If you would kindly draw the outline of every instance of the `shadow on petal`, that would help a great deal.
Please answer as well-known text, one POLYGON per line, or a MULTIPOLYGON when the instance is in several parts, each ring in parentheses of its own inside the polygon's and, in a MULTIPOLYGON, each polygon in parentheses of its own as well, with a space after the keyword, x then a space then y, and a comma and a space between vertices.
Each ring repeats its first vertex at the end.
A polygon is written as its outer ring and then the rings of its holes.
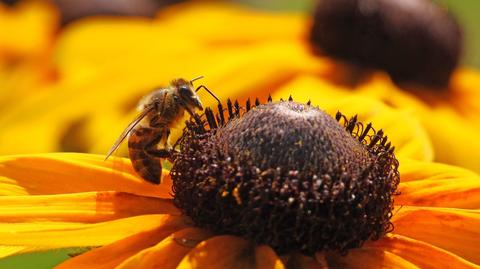
POLYGON ((470 268, 478 268, 480 267, 442 249, 421 241, 419 241, 400 235, 390 235, 377 241, 364 245, 368 248, 372 247, 382 249, 393 253, 413 263, 421 268, 429 268, 434 269, 440 266, 447 268, 465 269, 470 268))
POLYGON ((248 268, 272 268, 270 269, 284 268, 280 260, 273 251, 265 246, 255 247, 253 243, 239 237, 224 235, 226 236, 217 236, 202 242, 187 254, 177 268, 181 269, 206 268, 212 268, 210 269, 221 268, 241 269, 248 268))
POLYGON ((317 253, 314 257, 310 257, 300 254, 294 254, 290 255, 287 259, 286 266, 287 269, 327 269, 331 267, 329 267, 325 258, 321 253, 317 253))
POLYGON ((166 238, 156 245, 152 247, 143 250, 126 260, 116 268, 120 269, 135 268, 135 269, 160 268, 165 269, 176 268, 177 266, 187 253, 191 251, 198 243, 212 236, 209 232, 196 228, 189 228, 178 231, 166 238))

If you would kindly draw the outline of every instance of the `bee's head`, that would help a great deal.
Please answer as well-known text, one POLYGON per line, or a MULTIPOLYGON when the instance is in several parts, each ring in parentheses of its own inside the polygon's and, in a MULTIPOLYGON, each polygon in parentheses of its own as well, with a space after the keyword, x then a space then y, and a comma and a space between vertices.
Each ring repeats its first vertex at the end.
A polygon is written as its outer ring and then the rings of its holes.
POLYGON ((185 105, 191 108, 197 108, 203 111, 203 107, 200 99, 193 86, 192 82, 182 79, 178 79, 172 83, 174 87, 175 87, 179 97, 185 105))

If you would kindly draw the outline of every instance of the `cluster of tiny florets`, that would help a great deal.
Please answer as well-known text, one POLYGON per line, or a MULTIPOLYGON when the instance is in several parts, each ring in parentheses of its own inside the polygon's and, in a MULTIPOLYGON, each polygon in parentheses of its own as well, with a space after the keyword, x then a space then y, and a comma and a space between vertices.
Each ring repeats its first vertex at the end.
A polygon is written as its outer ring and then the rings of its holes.
POLYGON ((268 244, 281 254, 297 251, 310 255, 318 251, 333 250, 343 253, 349 249, 361 246, 366 240, 378 238, 393 229, 390 219, 392 215, 393 200, 399 180, 398 163, 389 144, 381 131, 375 131, 371 125, 363 126, 356 117, 349 119, 337 113, 337 121, 322 111, 308 104, 301 104, 291 101, 262 104, 257 101, 253 106, 248 102, 244 107, 228 102, 226 110, 220 105, 217 114, 208 108, 203 116, 194 116, 188 123, 183 135, 177 142, 178 151, 171 171, 175 204, 199 226, 213 231, 218 234, 232 234, 247 238, 259 244, 268 244))

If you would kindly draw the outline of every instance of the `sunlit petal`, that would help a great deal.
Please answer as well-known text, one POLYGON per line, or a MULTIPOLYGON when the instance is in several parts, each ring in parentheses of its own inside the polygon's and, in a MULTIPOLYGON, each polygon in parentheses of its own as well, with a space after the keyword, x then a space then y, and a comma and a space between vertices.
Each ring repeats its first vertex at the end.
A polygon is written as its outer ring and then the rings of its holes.
POLYGON ((189 228, 178 231, 166 238, 156 245, 152 247, 143 250, 126 260, 116 268, 122 269, 133 268, 145 269, 150 268, 160 268, 164 269, 175 268, 189 251, 198 243, 212 236, 209 232, 196 228, 189 228))
POLYGON ((110 190, 124 192, 128 192, 140 195, 167 198, 171 198, 171 179, 166 170, 163 174, 164 183, 158 185, 153 185, 139 178, 133 171, 129 160, 121 158, 112 158, 107 161, 102 160, 106 157, 101 155, 58 153, 54 154, 24 155, 0 157, 0 195, 55 194, 110 190))
POLYGON ((254 246, 246 240, 235 236, 217 236, 202 242, 198 245, 185 256, 180 263, 177 268, 182 269, 205 268, 209 268, 213 269, 218 268, 253 268, 254 246))
MULTIPOLYGON (((170 234, 184 228, 188 225, 179 218, 175 218, 167 217, 162 224, 155 229, 137 233, 110 244, 85 253, 68 260, 55 268, 112 268, 118 265, 136 253, 145 249, 153 246, 162 240, 170 234)), ((135 225, 139 226, 143 226, 143 222, 140 221, 135 225)))
POLYGON ((452 166, 436 163, 429 163, 403 159, 401 162, 400 168, 401 182, 399 186, 400 195, 395 198, 395 205, 408 205, 427 206, 446 207, 470 209, 476 209, 480 208, 480 176, 473 172, 452 166))
POLYGON ((434 206, 439 207, 449 207, 469 209, 475 209, 480 208, 480 177, 475 178, 459 178, 452 180, 453 179, 433 180, 426 180, 402 183, 399 186, 400 195, 395 198, 395 204, 398 205, 434 206))
POLYGON ((68 194, 50 195, 16 196, 0 196, 0 222, 26 222, 43 221, 88 222, 98 222, 122 218, 139 215, 152 214, 161 214, 180 215, 179 211, 173 204, 171 199, 165 199, 150 197, 138 196, 133 194, 110 191, 105 191, 101 192, 95 192, 68 194))
POLYGON ((425 114, 423 124, 430 134, 432 142, 436 151, 436 160, 442 162, 460 166, 480 173, 480 167, 478 159, 480 159, 480 140, 477 138, 480 131, 480 124, 478 125, 473 121, 464 118, 453 111, 451 107, 444 105, 436 108, 435 110, 425 114))
POLYGON ((413 181, 420 180, 432 180, 439 179, 456 178, 460 177, 465 178, 473 178, 478 176, 478 174, 467 169, 455 166, 440 163, 430 162, 424 162, 411 159, 407 158, 401 158, 400 162, 399 171, 401 175, 401 182, 413 181))
POLYGON ((393 253, 413 263, 421 268, 438 268, 440 264, 444 268, 480 268, 480 267, 470 262, 444 250, 424 242, 419 241, 400 235, 390 235, 377 241, 364 245, 368 248, 372 247, 382 249, 393 253))
POLYGON ((382 269, 389 268, 393 269, 402 268, 409 269, 420 268, 403 258, 385 250, 369 248, 362 248, 360 249, 356 249, 349 251, 347 255, 343 256, 336 254, 328 255, 327 258, 328 263, 331 268, 358 269, 382 269))
POLYGON ((425 242, 450 252, 474 263, 480 264, 480 250, 478 243, 478 238, 480 238, 480 214, 479 210, 454 209, 448 208, 437 208, 405 206, 400 209, 393 217, 393 221, 395 228, 393 233, 401 235, 425 242))
POLYGON ((41 251, 48 248, 35 247, 31 246, 0 246, 0 259, 3 258, 15 255, 32 252, 36 252, 41 251))
POLYGON ((57 248, 83 246, 99 246, 108 244, 134 234, 157 229, 161 227, 166 229, 171 226, 180 227, 186 222, 183 218, 164 215, 143 215, 93 224, 87 223, 55 222, 10 223, 0 223, 0 245, 9 246, 35 246, 49 248, 57 248))

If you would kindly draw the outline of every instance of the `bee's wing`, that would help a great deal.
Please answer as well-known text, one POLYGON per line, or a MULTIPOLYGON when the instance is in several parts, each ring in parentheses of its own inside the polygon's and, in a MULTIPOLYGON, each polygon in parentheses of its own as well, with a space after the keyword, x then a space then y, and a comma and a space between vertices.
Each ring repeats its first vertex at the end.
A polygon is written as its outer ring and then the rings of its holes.
POLYGON ((153 110, 153 106, 145 108, 129 125, 128 125, 107 153, 105 160, 107 160, 111 155, 120 145, 123 141, 128 135, 135 127, 149 112, 153 110))

